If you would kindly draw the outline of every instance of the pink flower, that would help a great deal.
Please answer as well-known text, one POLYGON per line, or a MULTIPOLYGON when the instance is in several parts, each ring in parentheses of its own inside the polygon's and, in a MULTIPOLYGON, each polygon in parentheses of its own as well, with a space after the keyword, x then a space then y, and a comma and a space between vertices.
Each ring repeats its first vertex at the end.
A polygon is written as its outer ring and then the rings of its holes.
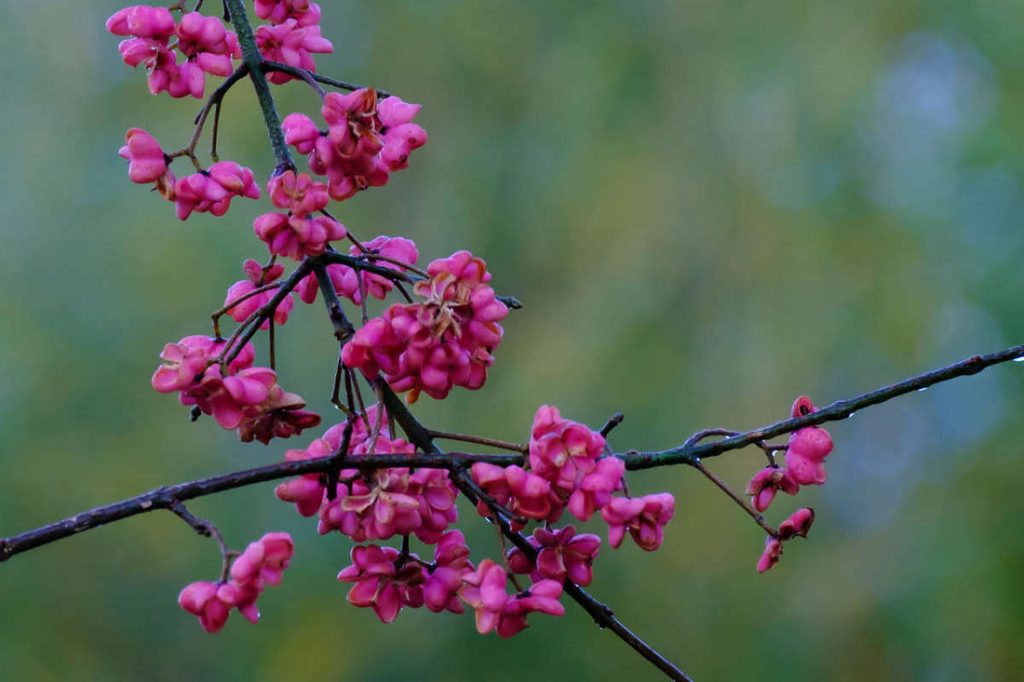
POLYGON ((254 176, 251 170, 231 161, 222 161, 214 164, 205 171, 196 173, 177 179, 174 190, 178 217, 182 220, 188 219, 192 212, 209 212, 216 216, 222 216, 228 211, 232 197, 241 196, 254 199, 260 198, 260 191, 254 180, 254 176))
POLYGON ((790 495, 795 495, 799 490, 799 485, 788 476, 786 471, 777 467, 767 467, 757 473, 748 484, 745 493, 752 496, 752 505, 757 511, 762 512, 766 511, 776 496, 777 491, 781 490, 790 495))
POLYGON ((508 599, 506 588, 507 576, 504 568, 490 559, 484 559, 475 570, 463 576, 463 585, 458 595, 475 611, 476 629, 481 634, 486 634, 496 629, 503 613, 508 599))
POLYGON ((417 607, 424 603, 422 586, 426 579, 426 571, 415 554, 403 559, 397 549, 372 545, 358 545, 352 548, 351 556, 352 564, 338 573, 338 580, 355 583, 348 593, 347 600, 356 607, 372 607, 378 618, 385 623, 392 623, 405 605, 417 607))
POLYGON ((638 546, 647 551, 659 549, 663 539, 663 528, 670 521, 674 514, 674 497, 668 493, 659 493, 645 496, 641 498, 615 498, 601 510, 602 518, 609 524, 609 544, 617 549, 621 544, 627 529, 638 546))
POLYGON ((233 70, 232 57, 241 58, 241 51, 235 34, 226 30, 221 21, 215 17, 208 17, 196 12, 183 14, 177 29, 178 42, 177 47, 187 59, 180 69, 199 69, 199 76, 189 76, 204 80, 202 72, 220 76, 229 76, 233 70))
POLYGON ((277 213, 267 213, 256 218, 253 225, 254 231, 258 237, 266 243, 270 253, 299 260, 307 256, 315 256, 322 253, 331 241, 343 239, 347 234, 344 225, 323 215, 315 218, 293 216, 277 213))
MULTIPOLYGON (((310 517, 319 513, 325 494, 325 487, 322 475, 318 474, 307 474, 280 484, 275 489, 275 495, 283 501, 294 503, 298 512, 305 517, 310 517)), ((305 450, 293 449, 287 450, 285 454, 286 461, 302 461, 334 455, 335 448, 324 439, 315 439, 305 450)))
POLYGON ((562 584, 553 580, 542 580, 534 583, 527 591, 511 596, 506 593, 507 576, 504 568, 485 558, 476 570, 465 575, 460 593, 461 598, 474 609, 476 616, 476 626, 479 633, 484 634, 495 631, 503 638, 511 637, 527 627, 526 617, 529 613, 538 612, 559 616, 564 615, 564 608, 558 600, 562 592, 562 584))
POLYGON ((284 571, 288 566, 294 551, 294 544, 290 534, 283 532, 272 532, 266 534, 258 540, 249 544, 245 551, 235 559, 231 567, 230 575, 233 580, 240 584, 251 584, 262 590, 265 585, 276 586, 280 584, 284 571))
POLYGON ((297 394, 286 392, 276 383, 269 388, 267 399, 262 403, 244 411, 244 419, 238 427, 240 441, 250 442, 254 439, 266 445, 273 438, 286 438, 300 434, 303 430, 319 426, 321 419, 318 414, 302 409, 306 404, 303 398, 297 394))
POLYGON ((565 613, 564 606, 558 601, 564 588, 560 582, 552 580, 540 580, 523 592, 509 598, 506 604, 497 628, 498 635, 503 638, 508 638, 528 627, 526 618, 529 613, 537 612, 561 617, 565 613))
POLYGON ((198 581, 189 584, 179 594, 178 603, 184 610, 198 617, 202 627, 209 633, 217 633, 225 626, 232 606, 218 594, 225 585, 204 581, 198 581))
POLYGON ((167 157, 157 141, 151 134, 140 128, 130 128, 125 135, 126 144, 119 151, 119 155, 129 161, 129 177, 132 182, 143 184, 155 183, 158 190, 165 198, 172 199, 175 179, 168 167, 167 157))
POLYGON ((598 433, 581 424, 562 418, 557 408, 543 404, 538 410, 534 419, 529 446, 529 458, 531 469, 538 475, 546 479, 566 498, 576 490, 584 476, 595 470, 598 460, 605 448, 605 439, 598 433))
POLYGON ((202 72, 197 69, 183 68, 177 65, 175 53, 168 45, 168 40, 175 30, 174 19, 166 7, 132 6, 122 9, 107 20, 107 30, 117 35, 131 36, 119 44, 118 48, 124 62, 133 68, 143 63, 147 71, 148 86, 151 93, 156 94, 166 91, 173 97, 191 96, 202 97, 203 81, 202 72))
POLYGON ((308 0, 255 0, 255 10, 258 17, 273 24, 280 24, 289 19, 295 19, 300 26, 307 26, 319 23, 321 15, 320 6, 308 0))
POLYGON ((427 544, 436 544, 451 524, 457 521, 457 508, 455 503, 458 493, 446 470, 425 468, 414 471, 410 477, 410 491, 417 499, 420 524, 414 531, 419 540, 427 544))
POLYGON ((787 540, 797 536, 806 538, 811 526, 813 525, 815 515, 813 509, 804 507, 797 510, 780 524, 778 531, 779 540, 787 540))
POLYGON ((424 602, 428 609, 434 612, 449 611, 453 613, 464 613, 464 608, 458 597, 465 576, 474 570, 469 558, 469 549, 461 531, 453 530, 445 533, 438 539, 435 547, 434 564, 423 586, 423 594, 424 602))
POLYGON ((581 521, 586 521, 598 510, 603 508, 613 499, 612 493, 622 488, 625 471, 625 465, 623 461, 613 456, 609 456, 598 459, 594 470, 581 476, 578 481, 568 500, 568 507, 570 512, 581 521))
MULTIPOLYGON (((300 153, 309 154, 310 169, 315 173, 328 176, 328 186, 331 197, 341 201, 368 187, 386 185, 391 172, 406 167, 410 152, 426 143, 427 135, 421 127, 411 122, 420 109, 419 105, 407 103, 396 97, 388 97, 378 102, 377 93, 371 89, 361 89, 348 94, 330 93, 325 99, 321 112, 328 125, 327 133, 321 133, 310 118, 302 114, 290 114, 283 123, 287 143, 295 146, 300 153)), ((272 74, 286 80, 291 77, 284 74, 272 74)))
MULTIPOLYGON (((812 426, 797 430, 791 435, 786 457, 787 476, 799 485, 822 485, 826 480, 824 461, 831 451, 833 446, 829 433, 821 427, 812 426)), ((798 417, 813 413, 816 409, 808 396, 800 396, 793 405, 792 416, 798 417)))
MULTIPOLYGON (((276 496, 283 501, 295 503, 298 512, 303 516, 308 517, 315 515, 319 512, 326 493, 325 477, 320 474, 307 474, 278 485, 275 489, 276 496)), ((333 456, 341 447, 348 420, 328 429, 321 438, 315 440, 304 450, 293 449, 286 452, 285 457, 286 461, 300 461, 333 456)), ((359 415, 354 418, 349 444, 349 451, 365 442, 377 426, 380 417, 380 436, 389 437, 387 422, 375 406, 371 406, 365 415, 359 415)), ((341 476, 345 478, 359 473, 353 470, 342 470, 341 476)))
MULTIPOLYGON (((422 524, 418 486, 407 468, 376 469, 363 479, 351 481, 348 486, 340 485, 338 498, 323 507, 320 513, 319 533, 324 534, 336 529, 358 542, 368 539, 387 539, 397 534, 410 534, 416 531, 422 524)), ((367 454, 371 445, 373 454, 412 454, 416 448, 402 439, 392 439, 379 434, 374 442, 372 438, 350 448, 352 454, 367 454)))
MULTIPOLYGON (((257 46, 265 59, 286 64, 290 66, 316 72, 316 65, 311 54, 333 52, 333 44, 321 35, 321 30, 318 25, 300 24, 298 20, 289 18, 276 25, 268 26, 259 26, 256 30, 255 35, 257 46)), ((273 83, 280 84, 293 80, 294 76, 279 72, 269 72, 266 78, 273 83)))
POLYGON ((544 578, 550 579, 562 583, 567 578, 578 585, 587 586, 592 580, 592 564, 599 551, 601 540, 596 534, 578 534, 572 525, 550 530, 537 528, 529 540, 530 544, 539 550, 536 561, 530 560, 528 556, 516 547, 511 550, 509 556, 510 569, 516 573, 530 574, 535 582, 544 578))
MULTIPOLYGON (((224 303, 225 307, 267 284, 273 283, 283 274, 284 268, 279 264, 275 264, 265 269, 255 260, 247 259, 242 266, 247 278, 236 282, 228 289, 224 303)), ((264 305, 268 305, 277 292, 272 289, 262 293, 250 296, 234 305, 227 314, 240 324, 264 305)), ((273 315, 274 322, 278 325, 284 325, 294 304, 293 296, 289 294, 278 304, 273 315)), ((266 320, 261 324, 261 329, 268 329, 270 321, 266 320)))
POLYGON ((327 206, 329 199, 326 185, 315 181, 307 174, 303 173, 296 175, 294 170, 288 170, 283 173, 272 177, 268 183, 268 193, 273 204, 278 208, 287 210, 294 216, 303 217, 321 210, 327 206))
POLYGON ((321 133, 311 118, 304 113, 292 113, 285 117, 282 123, 282 129, 285 135, 285 140, 288 145, 294 146, 299 153, 307 154, 313 151, 317 140, 321 137, 321 133))
POLYGON ((202 336, 191 336, 183 339, 177 344, 168 344, 161 355, 164 362, 153 375, 152 384, 156 390, 166 393, 178 391, 180 404, 197 406, 201 412, 211 415, 225 429, 238 429, 240 438, 244 443, 256 439, 266 444, 272 437, 288 437, 320 423, 320 416, 300 409, 306 405, 300 396, 285 392, 277 383, 276 373, 268 368, 251 367, 255 352, 249 343, 227 367, 225 375, 217 360, 225 342, 202 336))
POLYGON ((165 7, 158 7, 143 5, 136 5, 121 9, 108 18, 106 25, 107 30, 113 34, 123 36, 132 36, 157 40, 166 40, 174 33, 175 25, 171 12, 165 7))
MULTIPOLYGON (((183 391, 199 382, 201 373, 217 357, 224 347, 224 343, 207 336, 196 335, 184 337, 177 344, 167 344, 160 356, 164 363, 153 373, 152 386, 158 391, 164 393, 183 391)), ((251 367, 255 353, 251 344, 247 344, 228 366, 228 372, 233 373, 251 367)), ((214 370, 219 375, 219 368, 214 370)))
POLYGON ((203 628, 212 634, 220 631, 227 621, 231 608, 237 608, 244 617, 256 624, 261 616, 255 602, 267 585, 278 585, 293 553, 293 542, 289 533, 266 533, 261 539, 250 544, 231 566, 231 577, 229 581, 216 583, 202 581, 189 584, 179 594, 179 605, 188 612, 198 617, 203 628))
MULTIPOLYGON (((553 492, 549 482, 538 476, 517 466, 502 467, 482 462, 472 464, 471 475, 475 482, 497 503, 508 508, 515 515, 529 519, 555 521, 561 515, 562 509, 560 501, 553 492)), ((492 511, 482 499, 477 505, 479 513, 484 516, 492 516, 492 511)))
POLYGON ((446 259, 435 260, 428 268, 429 280, 417 282, 414 290, 427 300, 422 304, 392 305, 382 316, 371 321, 358 330, 342 351, 342 359, 346 366, 360 369, 369 378, 381 371, 396 392, 411 391, 407 399, 413 403, 422 391, 437 399, 444 398, 454 385, 476 390, 484 384, 487 369, 493 361, 491 353, 501 341, 503 330, 498 322, 508 315, 508 308, 495 297, 484 262, 466 251, 461 251, 446 259))
POLYGON ((783 546, 781 540, 769 537, 766 540, 765 548, 757 564, 757 573, 764 573, 776 564, 779 560, 783 551, 783 546))

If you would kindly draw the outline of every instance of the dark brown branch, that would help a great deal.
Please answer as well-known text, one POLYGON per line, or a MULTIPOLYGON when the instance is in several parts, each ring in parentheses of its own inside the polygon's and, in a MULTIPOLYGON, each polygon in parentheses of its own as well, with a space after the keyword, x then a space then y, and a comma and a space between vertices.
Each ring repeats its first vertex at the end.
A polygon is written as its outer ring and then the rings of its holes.
POLYGON ((930 371, 849 399, 837 401, 810 414, 777 422, 711 443, 683 445, 663 451, 642 452, 630 451, 623 456, 629 469, 636 470, 674 464, 691 464, 697 460, 716 456, 728 451, 745 447, 805 427, 848 418, 861 409, 883 403, 906 394, 960 377, 974 375, 989 367, 1024 357, 1024 345, 1019 345, 986 355, 976 355, 945 367, 930 371))
POLYGON ((355 330, 345 314, 331 279, 322 261, 317 260, 312 262, 312 267, 318 282, 319 288, 322 294, 328 315, 334 329, 334 335, 339 342, 344 343, 354 334, 355 330))
POLYGON ((620 425, 624 420, 624 416, 622 412, 618 412, 609 417, 608 419, 602 427, 599 432, 603 437, 607 438, 611 431, 620 425))
POLYGON ((734 491, 730 486, 716 474, 710 470, 698 459, 692 466, 698 470, 741 508, 763 529, 772 537, 777 537, 777 532, 765 519, 762 514, 758 513, 748 502, 734 491))
MULTIPOLYGON (((328 458, 295 462, 285 462, 155 489, 138 496, 83 512, 63 520, 0 541, 0 562, 22 552, 118 520, 157 509, 167 509, 174 500, 183 501, 228 490, 307 473, 327 473, 334 464, 328 458)), ((1016 346, 987 356, 977 356, 829 406, 807 416, 783 421, 713 443, 657 452, 629 452, 616 455, 625 461, 627 469, 634 470, 678 464, 691 464, 692 457, 715 455, 810 425, 841 419, 858 408, 881 403, 923 387, 976 373, 987 367, 1024 356, 1024 346, 1016 346)), ((410 456, 396 455, 372 455, 350 456, 345 465, 354 468, 371 469, 398 466, 457 470, 466 468, 476 461, 502 466, 523 465, 524 457, 520 454, 500 454, 442 453, 433 443, 429 431, 416 421, 408 421, 408 412, 401 400, 389 389, 383 392, 387 408, 414 442, 429 453, 410 456)))
MULTIPOLYGON (((8 538, 0 539, 0 562, 28 550, 116 521, 147 512, 172 509, 173 504, 234 489, 304 474, 328 473, 339 465, 334 456, 309 460, 284 462, 154 489, 134 497, 79 513, 71 517, 8 538)), ((522 462, 522 455, 495 454, 445 453, 408 455, 381 454, 349 455, 344 461, 344 467, 369 470, 394 467, 443 468, 453 470, 467 467, 478 461, 504 466, 522 462)))

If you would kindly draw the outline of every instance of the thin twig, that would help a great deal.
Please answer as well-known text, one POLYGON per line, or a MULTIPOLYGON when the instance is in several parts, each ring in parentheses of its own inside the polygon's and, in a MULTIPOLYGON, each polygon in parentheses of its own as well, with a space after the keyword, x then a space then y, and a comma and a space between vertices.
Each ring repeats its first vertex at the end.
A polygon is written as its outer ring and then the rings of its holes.
POLYGON ((433 439, 451 440, 484 445, 504 450, 526 453, 529 450, 525 444, 485 437, 430 429, 428 432, 433 439))
POLYGON ((602 427, 599 432, 601 436, 607 438, 611 431, 621 424, 624 420, 624 413, 618 412, 609 417, 608 419, 602 427))
POLYGON ((1019 345, 985 355, 975 355, 959 362, 912 377, 851 398, 835 402, 806 415, 777 422, 711 443, 677 447, 661 451, 641 452, 633 451, 624 456, 630 469, 642 469, 673 464, 691 464, 694 459, 705 459, 715 456, 806 427, 849 418, 858 410, 883 403, 906 394, 960 377, 974 375, 989 367, 1024 357, 1024 345, 1019 345))
MULTIPOLYGON (((268 71, 274 71, 284 73, 298 77, 308 82, 311 80, 344 90, 353 91, 363 89, 364 86, 335 79, 317 74, 304 69, 277 62, 269 61, 263 61, 263 68, 268 71)), ((375 89, 380 98, 387 98, 391 94, 385 90, 375 89)))
POLYGON ((765 519, 762 514, 758 513, 746 500, 741 497, 722 479, 713 472, 708 469, 701 461, 697 460, 692 466, 698 470, 713 483, 748 514, 763 529, 772 537, 777 537, 777 531, 765 519))

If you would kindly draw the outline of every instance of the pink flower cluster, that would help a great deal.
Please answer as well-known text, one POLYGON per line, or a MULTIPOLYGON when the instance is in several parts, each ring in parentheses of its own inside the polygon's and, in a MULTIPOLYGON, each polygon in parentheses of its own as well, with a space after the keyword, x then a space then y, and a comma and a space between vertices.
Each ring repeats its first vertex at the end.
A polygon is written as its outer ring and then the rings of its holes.
MULTIPOLYGON (((797 430, 791 434, 785 457, 786 468, 767 467, 756 474, 748 484, 747 493, 752 496, 752 504, 756 510, 762 512, 768 509, 779 490, 790 495, 796 495, 801 485, 823 485, 826 480, 824 461, 831 452, 833 447, 831 436, 825 429, 817 426, 811 426, 797 430)), ((791 413, 794 418, 804 416, 815 412, 816 408, 807 396, 800 396, 794 403, 791 413)))
POLYGON ((234 197, 260 198, 261 194, 252 171, 232 161, 219 161, 206 169, 178 179, 174 188, 174 197, 178 218, 185 221, 193 212, 208 213, 219 217, 227 212, 234 197))
POLYGON ((426 299, 423 303, 392 306, 358 330, 342 350, 342 360, 347 367, 360 369, 368 378, 382 373, 393 389, 400 392, 409 391, 408 402, 414 402, 422 391, 437 399, 445 398, 454 385, 476 390, 485 383, 487 370, 493 362, 492 353, 500 343, 503 333, 500 323, 508 314, 508 307, 496 298, 484 261, 465 251, 459 251, 448 258, 435 260, 428 266, 429 279, 415 283, 416 293, 426 299))
POLYGON ((286 392, 278 385, 275 371, 262 367, 253 367, 254 349, 248 343, 233 361, 224 366, 219 359, 226 342, 204 336, 188 336, 173 344, 167 344, 161 354, 162 363, 153 374, 152 385, 158 391, 164 393, 178 392, 180 402, 187 406, 197 406, 203 413, 211 415, 224 429, 238 429, 240 440, 247 442, 255 439, 265 444, 275 437, 287 438, 319 424, 321 418, 316 414, 302 409, 306 404, 300 396, 286 392))
POLYGON ((449 611, 462 614, 464 608, 458 598, 464 579, 473 569, 463 534, 454 529, 443 534, 436 542, 433 563, 425 563, 414 553, 401 554, 397 549, 372 545, 356 545, 351 552, 352 563, 338 574, 338 581, 354 583, 347 596, 348 601, 358 607, 371 607, 382 622, 389 623, 394 621, 403 607, 418 608, 425 605, 433 612, 449 611))
MULTIPOLYGON (((382 300, 394 289, 394 283, 384 276, 366 271, 358 272, 345 264, 329 264, 326 269, 337 294, 352 301, 356 306, 363 302, 363 294, 382 300)), ((370 256, 369 261, 380 267, 401 272, 401 266, 387 261, 371 258, 378 255, 403 264, 415 265, 420 254, 413 241, 402 237, 391 237, 382 235, 361 244, 365 251, 354 245, 350 247, 349 254, 354 257, 370 256)), ((315 274, 309 274, 295 289, 301 300, 307 303, 315 302, 319 288, 315 274)))
POLYGON ((528 540, 531 545, 539 551, 535 562, 518 548, 511 549, 508 556, 509 567, 516 574, 528 574, 535 583, 543 579, 548 579, 563 583, 567 578, 578 585, 587 586, 592 582, 593 575, 592 564, 599 551, 601 540, 599 536, 591 534, 577 534, 574 526, 569 525, 558 529, 537 528, 528 540))
MULTIPOLYGON (((373 471, 364 475, 354 469, 342 469, 335 489, 329 500, 325 477, 309 474, 280 484, 275 491, 279 499, 294 503, 302 516, 319 515, 318 532, 325 534, 336 530, 358 542, 388 539, 396 535, 413 535, 426 544, 436 544, 457 517, 455 502, 457 492, 445 470, 392 467, 373 471)), ((358 416, 353 420, 348 452, 353 455, 376 454, 413 454, 415 448, 406 441, 390 437, 384 413, 372 406, 364 416, 358 416)), ((305 450, 289 450, 285 456, 290 462, 334 455, 340 450, 348 421, 331 428, 305 450)))
MULTIPOLYGON (((609 543, 616 548, 620 546, 627 530, 640 548, 651 551, 661 546, 664 528, 674 515, 674 497, 668 493, 653 494, 638 498, 614 497, 613 493, 621 489, 625 468, 621 460, 612 456, 601 457, 605 449, 605 438, 584 425, 562 418, 556 407, 544 405, 535 414, 529 447, 529 470, 518 466, 500 467, 478 461, 470 469, 475 481, 488 495, 519 518, 513 521, 514 527, 521 528, 527 519, 557 522, 566 507, 581 521, 587 521, 598 509, 609 528, 609 543)), ((482 500, 477 506, 481 515, 490 516, 491 510, 482 500)))
POLYGON ((424 145, 428 136, 420 126, 411 122, 420 109, 420 105, 407 103, 394 96, 378 101, 376 90, 360 89, 348 94, 331 93, 326 96, 321 112, 328 126, 326 133, 320 131, 310 116, 295 112, 284 118, 283 127, 287 143, 294 146, 299 153, 308 154, 310 168, 315 174, 327 176, 330 196, 336 200, 341 201, 370 186, 381 186, 387 183, 391 172, 405 168, 411 151, 424 145))
POLYGON ((508 576, 505 568, 489 559, 484 559, 476 570, 465 575, 459 595, 475 612, 477 630, 481 635, 496 631, 501 638, 511 637, 528 626, 526 618, 530 613, 537 612, 557 616, 564 615, 564 608, 559 599, 563 590, 562 583, 556 580, 544 579, 536 581, 526 590, 510 595, 507 591, 508 576))
POLYGON ((176 179, 168 167, 170 159, 153 136, 141 128, 132 128, 126 132, 126 144, 119 150, 119 154, 129 161, 129 178, 134 182, 142 184, 154 183, 155 187, 166 200, 175 202, 178 218, 185 220, 194 212, 208 212, 216 216, 222 216, 227 212, 234 197, 260 198, 260 192, 252 171, 232 161, 223 161, 215 163, 207 169, 176 179))
MULTIPOLYGON (((751 496, 752 507, 759 512, 767 511, 779 491, 796 496, 801 485, 823 485, 827 480, 824 461, 834 448, 830 434, 823 427, 809 426, 794 431, 791 435, 786 451, 784 468, 772 466, 759 471, 748 484, 746 493, 751 496)), ((806 537, 806 532, 813 520, 813 511, 808 508, 801 508, 780 525, 778 538, 768 538, 765 550, 758 564, 758 571, 763 572, 772 567, 781 555, 783 541, 795 536, 806 537)), ((801 396, 792 404, 791 417, 798 418, 812 413, 817 410, 808 396, 801 396)))
MULTIPOLYGON (((276 263, 265 268, 253 259, 247 259, 242 266, 247 278, 236 282, 228 290, 225 298, 224 307, 231 306, 227 314, 240 324, 263 306, 269 304, 276 292, 272 289, 256 294, 252 294, 257 290, 278 280, 283 273, 284 267, 276 263)), ((293 296, 289 293, 275 308, 273 318, 275 324, 283 326, 286 322, 294 304, 293 296)), ((262 322, 261 329, 269 329, 270 319, 262 322)))
POLYGON ((323 253, 331 241, 343 239, 347 233, 345 227, 335 220, 326 216, 311 216, 316 212, 323 210, 329 201, 326 185, 315 181, 307 174, 296 174, 292 169, 271 178, 268 184, 268 190, 272 203, 279 208, 286 209, 288 213, 267 213, 257 217, 254 223, 254 232, 267 246, 270 253, 298 260, 323 253))
POLYGON ((124 8, 111 16, 106 23, 107 30, 116 35, 128 37, 119 44, 119 50, 125 63, 132 67, 144 65, 147 71, 149 89, 152 94, 167 92, 173 97, 192 96, 200 99, 205 91, 205 75, 228 76, 233 70, 232 60, 242 57, 236 34, 227 30, 218 18, 204 16, 197 12, 185 13, 176 25, 169 8, 137 5, 124 8), (185 59, 178 63, 176 51, 185 59), (175 44, 169 43, 172 37, 176 38, 175 44))
MULTIPOLYGON (((319 9, 315 15, 311 12, 306 12, 303 16, 304 21, 294 18, 289 18, 278 24, 260 26, 256 29, 255 37, 258 48, 263 57, 267 60, 282 63, 311 72, 316 72, 316 65, 312 54, 325 54, 333 52, 333 44, 321 35, 321 27, 314 22, 309 23, 308 18, 314 16, 319 20, 319 9)), ((281 72, 269 72, 266 77, 271 83, 282 84, 292 80, 294 76, 281 72)))
POLYGON ((255 602, 267 585, 278 586, 293 554, 294 545, 289 533, 273 532, 250 544, 244 552, 236 558, 231 566, 229 579, 217 583, 205 581, 192 582, 179 593, 178 603, 184 610, 198 617, 203 628, 211 633, 219 632, 224 626, 232 608, 236 608, 246 619, 255 624, 261 616, 255 602))

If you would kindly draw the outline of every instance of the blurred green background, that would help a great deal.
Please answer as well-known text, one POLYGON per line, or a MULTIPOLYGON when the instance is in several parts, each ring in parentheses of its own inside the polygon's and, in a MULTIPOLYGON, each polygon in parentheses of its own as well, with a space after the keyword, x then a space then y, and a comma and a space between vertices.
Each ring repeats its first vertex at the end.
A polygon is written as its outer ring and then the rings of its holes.
MULTIPOLYGON (((336 211, 358 236, 402 233, 417 240, 426 261, 466 247, 488 259, 498 291, 521 297, 485 390, 417 404, 418 414, 435 427, 523 440, 537 405, 546 401, 595 426, 617 409, 628 417, 611 440, 616 449, 668 447, 703 426, 748 428, 782 418, 800 392, 824 404, 960 358, 1022 341, 1024 206, 1024 5, 1017 0, 804 2, 354 0, 324 3, 324 29, 337 51, 317 60, 322 73, 383 87, 421 104, 430 142, 388 186, 358 195, 336 211)), ((187 140, 197 102, 148 97, 143 74, 124 67, 102 23, 119 2, 3 2, 0 117, 4 141, 0 211, 0 535, 11 534, 157 485, 276 461, 309 438, 244 447, 208 419, 190 425, 174 399, 154 393, 148 382, 163 343, 205 330, 244 258, 264 256, 249 223, 268 203, 237 201, 225 220, 199 215, 179 224, 171 207, 128 180, 118 150, 125 128, 142 125, 172 149, 187 140)), ((830 428, 836 442, 828 486, 776 502, 776 521, 802 502, 819 512, 810 542, 793 543, 780 565, 762 577, 754 572, 764 534, 705 481, 683 468, 633 475, 633 491, 675 493, 678 511, 661 552, 603 549, 592 588, 623 620, 699 680, 1019 679, 1024 668, 1024 495, 1024 367, 1007 365, 869 410, 830 428)), ((289 530, 299 546, 282 588, 266 592, 257 628, 234 616, 220 636, 208 636, 174 601, 186 582, 216 577, 217 550, 166 512, 139 517, 16 557, 0 567, 0 677, 11 680, 227 679, 384 680, 658 679, 652 668, 570 604, 565 619, 541 618, 510 642, 476 635, 471 618, 406 611, 392 627, 347 604, 335 574, 348 560, 341 536, 321 538, 265 485, 194 502, 192 510, 219 523, 231 544, 241 547, 267 530, 289 530)), ((300 306, 278 340, 282 381, 326 415, 335 352, 320 309, 300 306)), ((243 83, 227 97, 221 151, 266 177, 273 165, 253 96, 243 83)), ((760 453, 743 451, 712 462, 737 487, 761 465, 760 453)), ((316 110, 316 97, 299 83, 277 88, 282 113, 316 110)), ((477 560, 495 551, 492 533, 465 509, 477 560)))

